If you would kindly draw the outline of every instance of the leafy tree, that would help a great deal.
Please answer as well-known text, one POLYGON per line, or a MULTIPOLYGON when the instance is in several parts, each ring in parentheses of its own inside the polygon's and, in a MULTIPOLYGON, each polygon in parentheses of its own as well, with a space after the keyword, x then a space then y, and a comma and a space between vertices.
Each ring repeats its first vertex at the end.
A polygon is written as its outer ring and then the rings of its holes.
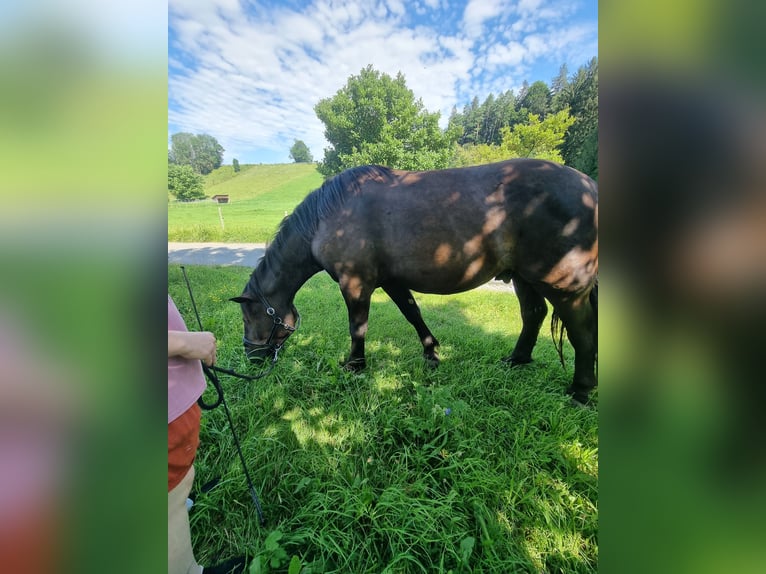
POLYGON ((203 182, 203 178, 200 174, 196 173, 192 167, 187 165, 168 164, 168 191, 172 194, 179 200, 186 201, 205 198, 203 182))
POLYGON ((198 168, 199 173, 206 174, 220 167, 222 163, 224 149, 217 141, 214 137, 206 134, 201 134, 197 136, 197 141, 199 150, 197 156, 197 163, 192 166, 198 168))
POLYGON ((223 158, 224 149, 213 136, 202 134, 196 135, 185 132, 181 132, 171 135, 171 149, 169 153, 169 161, 178 165, 190 165, 198 174, 206 174, 221 166, 223 158))
MULTIPOLYGON (((449 120, 449 127, 460 134, 458 141, 461 147, 457 148, 453 160, 453 165, 470 165, 484 163, 505 157, 499 149, 491 149, 502 144, 504 126, 512 130, 517 125, 529 125, 529 113, 536 115, 542 124, 550 114, 556 114, 567 109, 574 121, 565 134, 563 143, 558 147, 563 162, 584 172, 594 178, 598 177, 598 61, 595 57, 587 66, 583 66, 570 78, 566 64, 560 67, 558 75, 552 79, 550 88, 542 81, 535 82, 531 85, 525 80, 517 96, 509 90, 497 96, 490 94, 482 104, 476 97, 459 112, 454 107, 449 120), (481 148, 482 144, 487 144, 488 148, 481 148)), ((515 150, 516 155, 525 155, 521 150, 515 150)), ((524 132, 521 126, 518 133, 524 132)))
POLYGON ((450 116, 448 120, 448 130, 458 135, 458 143, 460 143, 462 139, 464 131, 463 122, 463 116, 457 111, 457 107, 453 105, 450 116))
POLYGON ((536 114, 529 113, 528 123, 516 124, 513 128, 505 127, 502 131, 502 142, 500 148, 506 157, 528 157, 548 160, 563 163, 563 158, 559 149, 563 143, 565 133, 575 120, 569 113, 568 108, 555 114, 550 114, 543 120, 536 114))
POLYGON ((481 144, 467 144, 456 148, 450 167, 462 167, 485 164, 510 159, 510 156, 505 156, 499 146, 495 145, 481 144))
POLYGON ((332 97, 321 100, 315 107, 316 114, 325 126, 325 136, 332 146, 324 150, 324 158, 317 169, 326 177, 356 165, 375 163, 401 169, 433 169, 447 167, 458 132, 453 128, 444 132, 438 127, 439 113, 429 113, 424 107, 421 100, 415 100, 413 92, 407 88, 404 76, 400 73, 394 78, 376 71, 369 65, 357 75, 349 77, 347 84, 332 97))
POLYGON ((169 151, 169 161, 174 164, 179 165, 191 165, 195 157, 195 152, 193 148, 193 141, 196 135, 186 132, 175 133, 171 137, 171 147, 169 151))
POLYGON ((240 171, 240 165, 237 159, 235 157, 232 162, 233 170, 236 173, 240 171))
POLYGON ((313 161, 313 158, 307 145, 301 140, 295 139, 293 145, 290 149, 289 157, 297 163, 309 163, 313 161))
POLYGON ((565 109, 555 114, 550 114, 542 121, 537 114, 529 114, 527 122, 515 124, 513 128, 506 126, 501 129, 502 139, 500 145, 490 145, 484 144, 463 146, 455 153, 452 164, 456 167, 483 164, 512 158, 525 157, 544 159, 563 163, 563 158, 559 149, 564 140, 564 135, 575 119, 569 115, 569 111, 565 109))

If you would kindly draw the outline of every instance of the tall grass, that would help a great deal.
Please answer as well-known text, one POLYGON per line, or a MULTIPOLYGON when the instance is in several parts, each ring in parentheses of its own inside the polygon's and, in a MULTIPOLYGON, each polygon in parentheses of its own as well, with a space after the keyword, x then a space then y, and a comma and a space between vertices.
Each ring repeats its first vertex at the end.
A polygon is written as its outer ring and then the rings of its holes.
POLYGON ((244 165, 237 174, 230 166, 224 166, 206 176, 205 193, 208 197, 218 194, 228 194, 230 199, 229 204, 218 204, 210 201, 194 202, 181 202, 173 201, 168 203, 168 241, 188 242, 265 242, 271 239, 279 223, 307 194, 321 185, 323 178, 317 171, 314 164, 277 164, 273 165, 244 165))
MULTIPOLYGON (((220 476, 217 487, 198 495, 190 516, 197 557, 203 564, 244 552, 254 559, 255 572, 352 573, 422 573, 596 572, 598 558, 597 529, 598 442, 596 410, 571 407, 563 394, 572 374, 572 348, 566 345, 567 370, 562 369, 546 328, 542 333, 531 365, 510 369, 498 360, 510 351, 522 326, 514 294, 481 290, 450 296, 417 296, 425 319, 440 340, 442 364, 434 371, 425 366, 416 333, 382 292, 374 294, 367 338, 368 368, 361 374, 348 374, 338 365, 350 347, 346 312, 338 288, 326 274, 318 274, 299 291, 294 302, 304 318, 300 329, 288 340, 271 375, 250 384, 229 378, 223 381, 235 425, 268 522, 260 528, 222 409, 204 413, 197 467, 197 485, 220 476)), ((248 371, 241 347, 242 323, 239 307, 226 299, 240 293, 251 269, 188 267, 204 326, 219 338, 219 364, 248 371)), ((196 324, 179 268, 169 266, 169 290, 190 327, 196 324)))

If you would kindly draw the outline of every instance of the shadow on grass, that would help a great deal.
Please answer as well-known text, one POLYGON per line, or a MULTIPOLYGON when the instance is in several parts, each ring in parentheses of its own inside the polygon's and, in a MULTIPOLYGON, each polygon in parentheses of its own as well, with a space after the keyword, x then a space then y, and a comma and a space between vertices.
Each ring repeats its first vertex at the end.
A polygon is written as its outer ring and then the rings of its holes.
MULTIPOLYGON (((269 532, 281 531, 280 547, 316 572, 448 572, 594 572, 597 564, 597 436, 595 411, 569 407, 563 393, 572 375, 572 347, 567 348, 567 370, 562 369, 548 333, 542 332, 531 365, 510 369, 499 360, 511 351, 521 327, 517 302, 512 294, 484 292, 445 297, 416 295, 426 321, 441 342, 442 365, 434 371, 425 366, 415 331, 382 292, 373 299, 367 342, 368 369, 357 375, 344 372, 339 365, 350 347, 346 309, 336 285, 325 274, 312 278, 295 297, 304 320, 301 328, 287 343, 273 374, 253 383, 225 380, 227 397, 268 522, 266 529, 259 529, 222 409, 205 414, 198 468, 200 484, 221 474, 221 485, 203 497, 191 526, 203 557, 247 552, 269 558, 264 542, 269 532)), ((251 270, 222 268, 209 270, 196 298, 205 325, 219 336, 219 361, 238 370, 247 369, 241 358, 241 320, 237 306, 226 303, 226 297, 239 293, 251 270)), ((183 300, 180 278, 169 271, 170 293, 183 300)), ((191 326, 195 319, 178 304, 191 326)))

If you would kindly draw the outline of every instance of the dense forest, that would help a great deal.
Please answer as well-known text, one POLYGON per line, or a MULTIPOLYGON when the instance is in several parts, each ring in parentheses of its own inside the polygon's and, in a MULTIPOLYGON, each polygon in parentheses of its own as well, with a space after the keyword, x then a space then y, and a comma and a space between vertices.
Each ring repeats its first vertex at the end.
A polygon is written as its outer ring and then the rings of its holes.
POLYGON ((529 123, 530 114, 534 114, 542 121, 549 117, 567 110, 574 120, 565 133, 560 152, 565 164, 580 170, 594 178, 598 177, 598 60, 594 57, 588 64, 579 68, 576 73, 569 75, 566 65, 561 66, 559 73, 552 81, 550 86, 543 81, 536 81, 530 85, 526 81, 517 95, 511 89, 498 95, 491 94, 481 103, 477 97, 460 111, 454 106, 449 121, 448 128, 457 129, 461 134, 456 142, 464 148, 483 145, 500 146, 503 139, 503 127, 512 129, 517 125, 529 123))

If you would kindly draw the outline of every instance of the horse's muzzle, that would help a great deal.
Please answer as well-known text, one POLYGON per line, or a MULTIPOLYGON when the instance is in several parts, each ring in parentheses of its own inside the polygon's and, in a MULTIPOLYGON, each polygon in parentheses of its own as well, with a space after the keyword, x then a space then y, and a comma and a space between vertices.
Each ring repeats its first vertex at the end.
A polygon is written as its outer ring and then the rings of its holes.
POLYGON ((253 346, 245 345, 245 354, 247 358, 250 362, 258 362, 268 358, 274 355, 274 349, 268 346, 253 346))

